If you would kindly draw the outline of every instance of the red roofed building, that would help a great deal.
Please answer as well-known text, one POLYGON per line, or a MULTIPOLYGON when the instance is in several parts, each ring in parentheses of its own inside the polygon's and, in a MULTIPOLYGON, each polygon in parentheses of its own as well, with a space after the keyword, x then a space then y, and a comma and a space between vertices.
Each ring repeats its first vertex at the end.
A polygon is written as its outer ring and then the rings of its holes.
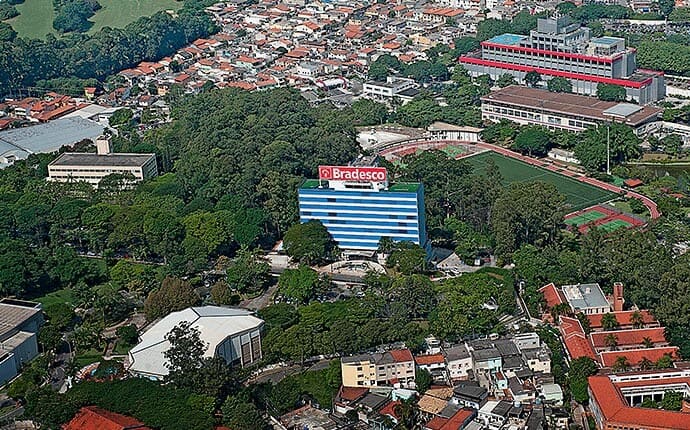
POLYGON ((357 387, 388 386, 392 385, 405 387, 413 383, 415 378, 415 364, 413 356, 409 349, 401 349, 373 354, 363 354, 341 358, 342 386, 347 387, 357 387))
POLYGON ((645 359, 655 362, 667 355, 671 356, 671 358, 677 358, 678 347, 673 346, 666 346, 668 347, 650 348, 643 348, 631 350, 619 351, 608 351, 600 353, 601 361, 602 366, 611 368, 615 366, 618 357, 625 357, 629 365, 634 367, 640 364, 645 359))
POLYGON ((548 310, 558 305, 566 302, 562 292, 556 287, 554 283, 550 283, 537 290, 542 293, 546 302, 548 310))
POLYGON ((624 429, 635 430, 690 430, 690 414, 682 412, 636 407, 646 399, 661 400, 667 391, 680 391, 686 396, 690 395, 690 371, 669 370, 648 372, 628 373, 621 375, 596 375, 589 378, 590 407, 598 428, 604 430, 624 429))
POLYGON ((574 318, 561 316, 560 321, 559 329, 563 338, 567 352, 571 360, 586 356, 598 362, 598 358, 578 319, 574 318))
POLYGON ((593 346, 598 353, 609 349, 607 342, 609 337, 616 337, 616 348, 621 349, 637 349, 646 344, 645 340, 649 340, 654 346, 664 346, 668 345, 665 336, 665 332, 664 328, 659 327, 655 328, 636 329, 609 331, 602 331, 591 333, 590 336, 593 346))
POLYGON ((63 430, 152 430, 134 418, 111 412, 94 406, 82 407, 72 420, 68 423, 62 426, 63 430))
POLYGON ((433 376, 435 380, 446 380, 446 369, 447 371, 446 363, 444 355, 439 353, 440 354, 424 355, 416 356, 414 359, 418 367, 427 371, 433 376))
POLYGON ((399 401, 392 401, 385 404, 381 410, 379 410, 379 414, 388 416, 391 418, 397 423, 399 418, 395 412, 395 408, 396 406, 401 404, 401 402, 399 401))
MULTIPOLYGON (((634 318, 633 315, 636 312, 640 314, 644 328, 654 327, 658 327, 659 323, 649 311, 645 310, 639 311, 629 311, 612 312, 616 318, 619 324, 621 329, 633 328, 633 322, 634 318)), ((586 316, 590 322, 590 326, 595 332, 603 329, 601 321, 604 314, 591 314, 586 316)))

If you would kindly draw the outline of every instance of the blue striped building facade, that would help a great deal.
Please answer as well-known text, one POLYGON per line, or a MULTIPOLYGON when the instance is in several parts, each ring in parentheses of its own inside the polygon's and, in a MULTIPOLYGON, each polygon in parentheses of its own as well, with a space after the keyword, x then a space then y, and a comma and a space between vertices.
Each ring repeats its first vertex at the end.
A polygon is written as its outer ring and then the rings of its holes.
POLYGON ((425 220, 424 189, 421 183, 392 184, 387 190, 319 188, 319 181, 308 180, 300 188, 298 194, 300 219, 302 223, 318 219, 327 229, 341 249, 376 251, 381 237, 388 237, 395 241, 409 241, 426 248, 427 240, 425 220))

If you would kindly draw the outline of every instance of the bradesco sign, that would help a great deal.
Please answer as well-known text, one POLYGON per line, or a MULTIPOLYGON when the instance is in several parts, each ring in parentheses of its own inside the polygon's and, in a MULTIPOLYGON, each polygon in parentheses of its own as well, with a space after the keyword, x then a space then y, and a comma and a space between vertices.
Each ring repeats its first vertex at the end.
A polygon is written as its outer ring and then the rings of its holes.
POLYGON ((380 167, 363 167, 341 166, 319 166, 319 180, 326 180, 354 181, 365 182, 386 182, 387 178, 387 169, 380 167))

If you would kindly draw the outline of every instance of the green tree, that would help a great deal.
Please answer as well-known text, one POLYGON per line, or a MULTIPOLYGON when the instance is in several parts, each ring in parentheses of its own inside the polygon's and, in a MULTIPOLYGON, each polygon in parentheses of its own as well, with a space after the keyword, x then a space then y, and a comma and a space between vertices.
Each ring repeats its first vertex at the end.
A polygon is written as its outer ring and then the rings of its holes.
POLYGON ((200 300, 190 283, 179 278, 167 277, 162 282, 160 288, 151 292, 145 301, 144 306, 144 311, 148 319, 151 320, 164 316, 172 312, 181 310, 198 304, 200 300))
POLYGON ((270 272, 270 267, 267 261, 259 254, 259 250, 250 251, 249 249, 243 248, 238 253, 236 258, 226 271, 228 284, 235 288, 241 292, 254 292, 263 290, 266 286, 269 280, 270 272))
POLYGON ((431 374, 428 370, 424 369, 420 369, 418 368, 415 374, 415 382, 417 390, 421 393, 423 393, 430 388, 433 383, 433 379, 431 374))
POLYGON ((128 346, 132 346, 136 344, 138 340, 138 333, 136 325, 132 324, 128 324, 130 325, 125 325, 117 328, 116 333, 118 337, 124 344, 128 346))
POLYGON ((547 80, 547 88, 550 92, 565 93, 572 93, 572 83, 568 79, 560 77, 555 77, 547 80))
POLYGON ((337 246, 325 227, 322 223, 316 220, 312 220, 306 223, 296 224, 289 228, 284 237, 283 244, 286 253, 294 260, 307 265, 316 264, 332 260, 337 252, 337 246))
POLYGON ((611 333, 607 335, 606 336, 604 340, 605 345, 612 351, 616 350, 618 346, 618 337, 614 334, 611 333))
POLYGON ((526 84, 530 87, 537 87, 540 83, 542 81, 542 77, 537 71, 533 70, 526 73, 524 79, 526 84))
POLYGON ((582 135, 580 142, 575 146, 574 151, 576 156, 580 161, 583 166, 590 170, 602 170, 606 168, 607 148, 607 141, 610 141, 609 148, 611 165, 620 164, 637 157, 641 154, 640 141, 632 129, 624 124, 612 123, 605 127, 591 128, 587 129, 582 135))
POLYGON ((626 91, 624 87, 618 85, 612 84, 601 84, 601 83, 597 85, 597 89, 596 94, 599 99, 605 101, 626 101, 626 91))
POLYGON ((387 265, 392 268, 396 268, 401 273, 405 275, 410 275, 414 273, 421 273, 426 270, 427 262, 427 255, 424 249, 414 243, 405 241, 406 242, 397 242, 395 247, 387 259, 387 265))
POLYGON ((484 41, 493 37, 506 33, 510 33, 512 30, 512 26, 508 21, 491 18, 480 21, 477 25, 477 37, 480 41, 484 41))
POLYGON ((631 366, 626 356, 618 356, 615 361, 611 369, 615 372, 625 372, 629 370, 630 370, 631 366))
POLYGON ((480 45, 478 39, 470 36, 465 36, 454 40, 454 51, 456 55, 463 55, 469 52, 479 49, 480 45))
POLYGON ((669 15, 672 13, 675 7, 675 1, 671 0, 658 0, 658 6, 660 14, 666 19, 668 19, 669 15))
POLYGON ((120 108, 114 112, 108 119, 109 125, 113 127, 121 125, 125 125, 131 121, 133 117, 133 111, 128 108, 120 108))
POLYGON ((192 326, 190 322, 184 321, 175 326, 166 336, 166 340, 170 343, 169 349, 163 353, 166 360, 166 366, 169 373, 166 377, 166 381, 179 388, 193 389, 199 369, 203 366, 203 356, 208 346, 203 343, 200 330, 192 326))
POLYGON ((502 257, 508 257, 523 244, 546 245, 554 242, 558 237, 564 211, 565 198, 561 195, 553 185, 540 182, 530 182, 526 183, 513 184, 495 201, 491 222, 496 242, 495 250, 496 254, 502 257))
POLYGON ((240 430, 263 430, 267 428, 265 421, 255 405, 249 401, 238 396, 231 396, 226 399, 221 408, 223 415, 223 423, 230 428, 240 430))
POLYGON ((631 314, 630 319, 631 324, 634 329, 638 329, 643 328, 645 324, 643 316, 641 312, 636 310, 631 314))
POLYGON ((313 297, 322 281, 316 271, 305 265, 301 265, 296 269, 287 269, 280 275, 278 283, 279 287, 279 292, 289 298, 293 299, 299 303, 307 303, 311 297, 313 297))
POLYGON ((665 355, 658 359, 656 363, 655 362, 655 367, 658 369, 665 369, 673 367, 673 360, 670 355, 666 354, 665 355))
POLYGON ((233 293, 230 287, 227 282, 223 281, 217 281, 212 287, 210 292, 212 301, 216 304, 221 305, 235 305, 239 302, 240 298, 239 296, 233 293))
POLYGON ((353 117, 353 122, 359 126, 378 125, 385 123, 388 117, 388 109, 384 104, 368 99, 361 99, 357 100, 351 105, 351 109, 353 117))
POLYGON ((597 373, 598 367, 595 361, 588 357, 581 357, 572 361, 570 367, 568 374, 568 382, 573 399, 579 403, 584 405, 588 404, 589 399, 588 388, 588 377, 597 373))
POLYGON ((668 136, 664 137, 662 141, 664 148, 665 152, 673 157, 679 157, 682 148, 683 142, 682 138, 676 134, 669 134, 668 136))
POLYGON ((518 83, 517 82, 512 74, 505 73, 500 76, 496 82, 496 85, 502 88, 512 85, 516 85, 518 83))
POLYGON ((670 391, 666 391, 663 398, 661 402, 661 408, 665 410, 674 411, 681 411, 682 402, 684 398, 684 393, 680 392, 670 391))
POLYGON ((534 127, 526 127, 521 129, 511 148, 520 152, 538 156, 545 156, 551 147, 551 137, 548 131, 541 127, 532 126, 534 127))
POLYGON ((615 315, 615 314, 609 312, 604 314, 601 319, 602 328, 607 331, 616 330, 620 327, 620 324, 615 315))

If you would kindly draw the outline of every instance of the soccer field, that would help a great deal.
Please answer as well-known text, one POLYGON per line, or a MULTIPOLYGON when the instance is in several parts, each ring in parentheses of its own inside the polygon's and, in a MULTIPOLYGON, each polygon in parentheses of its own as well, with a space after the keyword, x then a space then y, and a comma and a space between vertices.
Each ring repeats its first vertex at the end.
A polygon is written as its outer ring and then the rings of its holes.
POLYGON ((553 184, 566 198, 567 203, 571 206, 573 212, 615 198, 616 194, 550 171, 492 152, 486 152, 464 159, 478 172, 482 172, 486 167, 486 163, 489 159, 493 160, 503 177, 504 186, 517 182, 540 181, 553 184))

